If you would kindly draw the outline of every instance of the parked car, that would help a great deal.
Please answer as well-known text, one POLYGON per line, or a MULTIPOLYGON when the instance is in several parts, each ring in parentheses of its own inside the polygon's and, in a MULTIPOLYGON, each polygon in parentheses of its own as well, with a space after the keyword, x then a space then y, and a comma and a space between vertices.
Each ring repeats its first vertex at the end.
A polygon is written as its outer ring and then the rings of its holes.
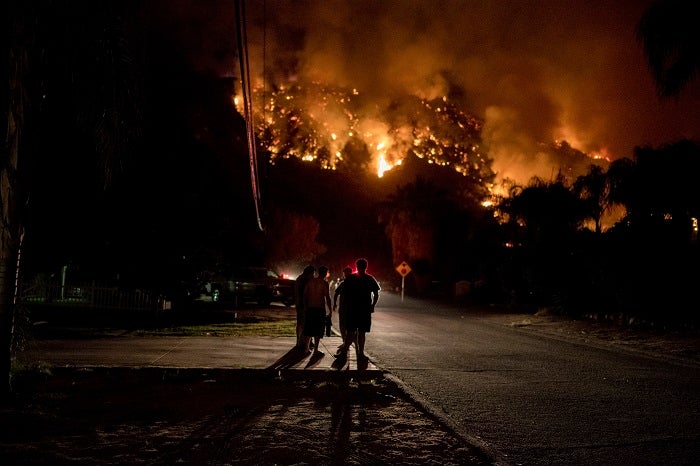
POLYGON ((251 302, 261 305, 268 305, 273 302, 278 302, 290 307, 295 301, 294 291, 295 281, 290 279, 283 278, 275 272, 263 267, 240 267, 233 270, 207 274, 203 282, 200 298, 207 301, 230 303, 236 306, 251 302))
POLYGON ((272 279, 273 283, 273 302, 279 302, 290 308, 295 302, 295 280, 278 276, 272 279))

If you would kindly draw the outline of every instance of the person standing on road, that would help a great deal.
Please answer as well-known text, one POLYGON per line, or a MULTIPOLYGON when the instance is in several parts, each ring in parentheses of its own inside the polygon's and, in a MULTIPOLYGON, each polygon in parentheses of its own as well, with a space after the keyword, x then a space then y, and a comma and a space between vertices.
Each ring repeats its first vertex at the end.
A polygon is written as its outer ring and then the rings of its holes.
POLYGON ((346 301, 343 297, 344 289, 344 283, 347 278, 352 275, 352 268, 348 266, 343 269, 343 278, 337 286, 334 292, 333 301, 333 311, 338 310, 338 323, 341 336, 341 345, 339 346, 335 355, 337 357, 346 355, 351 343, 347 338, 347 326, 346 322, 347 318, 347 306, 346 301), (338 301, 341 304, 338 306, 338 301))
POLYGON ((296 318, 296 347, 301 350, 308 351, 309 344, 309 340, 303 335, 305 315, 304 296, 305 288, 309 280, 313 278, 315 271, 315 267, 309 264, 296 279, 295 284, 295 296, 296 318))
POLYGON ((366 363, 368 359, 364 352, 366 337, 366 333, 370 333, 371 325, 371 317, 379 297, 380 286, 375 278, 367 273, 368 261, 360 257, 356 262, 357 273, 352 275, 345 279, 343 299, 347 301, 347 310, 346 323, 348 335, 348 340, 355 344, 358 363, 366 363))
POLYGON ((306 339, 313 339, 314 351, 314 355, 321 356, 325 353, 320 351, 320 342, 323 337, 325 326, 326 316, 331 313, 332 303, 330 296, 329 285, 326 279, 328 274, 328 268, 325 266, 319 266, 317 276, 309 280, 304 291, 304 305, 305 313, 303 334, 306 339))

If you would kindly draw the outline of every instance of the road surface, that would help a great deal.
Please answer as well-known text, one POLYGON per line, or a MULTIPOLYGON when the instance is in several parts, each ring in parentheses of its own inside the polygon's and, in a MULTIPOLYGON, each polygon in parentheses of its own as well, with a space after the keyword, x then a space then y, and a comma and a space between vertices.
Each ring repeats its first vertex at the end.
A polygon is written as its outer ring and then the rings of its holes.
POLYGON ((537 335, 489 319, 488 314, 406 299, 384 292, 374 314, 372 330, 368 335, 366 349, 378 367, 388 370, 468 438, 480 442, 501 457, 503 464, 544 465, 614 465, 697 465, 700 454, 700 366, 647 357, 643 355, 537 335))

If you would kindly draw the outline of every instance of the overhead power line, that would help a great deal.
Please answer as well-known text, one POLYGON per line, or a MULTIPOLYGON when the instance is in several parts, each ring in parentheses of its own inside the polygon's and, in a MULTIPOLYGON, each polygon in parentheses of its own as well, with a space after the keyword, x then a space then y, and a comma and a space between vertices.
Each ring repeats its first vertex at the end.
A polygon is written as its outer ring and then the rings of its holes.
POLYGON ((244 117, 246 125, 246 135, 249 159, 252 193, 258 227, 262 231, 264 230, 262 222, 260 209, 261 199, 259 180, 257 156, 253 116, 253 111, 251 95, 250 80, 245 12, 245 0, 235 0, 236 12, 236 27, 238 48, 241 88, 243 100, 244 113, 244 117))

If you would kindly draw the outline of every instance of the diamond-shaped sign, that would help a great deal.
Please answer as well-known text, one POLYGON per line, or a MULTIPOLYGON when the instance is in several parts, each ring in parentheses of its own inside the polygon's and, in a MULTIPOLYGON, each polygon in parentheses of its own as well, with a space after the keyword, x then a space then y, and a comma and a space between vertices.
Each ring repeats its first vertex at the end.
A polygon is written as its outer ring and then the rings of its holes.
POLYGON ((404 261, 396 267, 396 269, 401 276, 404 277, 410 273, 411 272, 411 268, 408 263, 404 261))

